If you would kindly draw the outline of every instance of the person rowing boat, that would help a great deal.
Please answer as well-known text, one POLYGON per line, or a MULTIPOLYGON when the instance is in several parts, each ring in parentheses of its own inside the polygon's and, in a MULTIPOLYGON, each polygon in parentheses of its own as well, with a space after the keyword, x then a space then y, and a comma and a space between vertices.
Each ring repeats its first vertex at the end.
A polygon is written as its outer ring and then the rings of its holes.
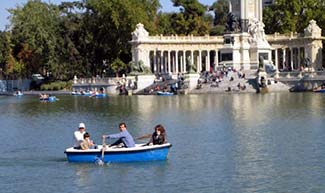
POLYGON ((114 143, 109 145, 109 147, 117 145, 122 145, 124 147, 128 148, 135 147, 135 143, 133 138, 131 134, 127 131, 127 127, 125 123, 123 123, 123 122, 119 124, 119 128, 120 132, 115 134, 108 135, 104 135, 102 136, 103 140, 111 138, 114 139, 118 139, 114 143))

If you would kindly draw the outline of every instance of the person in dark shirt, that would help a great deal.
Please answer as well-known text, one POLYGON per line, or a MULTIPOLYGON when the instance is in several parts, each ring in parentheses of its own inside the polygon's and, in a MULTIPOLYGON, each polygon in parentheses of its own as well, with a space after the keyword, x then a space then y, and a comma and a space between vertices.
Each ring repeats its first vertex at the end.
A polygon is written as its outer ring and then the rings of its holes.
POLYGON ((166 136, 166 132, 164 128, 161 124, 155 126, 155 131, 152 135, 149 142, 148 141, 147 145, 159 145, 163 144, 167 142, 166 136))

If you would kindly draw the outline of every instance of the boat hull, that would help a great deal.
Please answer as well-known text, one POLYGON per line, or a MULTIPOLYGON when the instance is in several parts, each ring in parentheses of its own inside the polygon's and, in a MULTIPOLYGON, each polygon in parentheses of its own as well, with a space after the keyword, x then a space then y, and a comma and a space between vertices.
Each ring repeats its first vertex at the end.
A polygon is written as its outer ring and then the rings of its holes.
POLYGON ((51 96, 47 98, 42 99, 44 98, 40 98, 40 102, 41 101, 53 102, 57 101, 57 98, 55 96, 51 96))
POLYGON ((159 91, 158 90, 157 95, 162 96, 173 96, 174 94, 170 92, 163 92, 159 91))
POLYGON ((325 89, 321 89, 317 90, 314 90, 314 92, 321 93, 325 93, 325 89))
POLYGON ((97 97, 95 98, 105 98, 106 96, 106 94, 105 93, 102 93, 94 95, 97 97))
POLYGON ((98 149, 84 150, 77 150, 72 148, 68 148, 65 153, 69 162, 84 163, 94 163, 100 159, 106 163, 111 162, 136 162, 153 161, 166 160, 168 155, 169 150, 172 145, 168 143, 168 144, 159 145, 151 146, 146 146, 142 147, 141 144, 134 148, 106 148, 104 155, 104 160, 102 160, 102 156, 101 145, 98 149))

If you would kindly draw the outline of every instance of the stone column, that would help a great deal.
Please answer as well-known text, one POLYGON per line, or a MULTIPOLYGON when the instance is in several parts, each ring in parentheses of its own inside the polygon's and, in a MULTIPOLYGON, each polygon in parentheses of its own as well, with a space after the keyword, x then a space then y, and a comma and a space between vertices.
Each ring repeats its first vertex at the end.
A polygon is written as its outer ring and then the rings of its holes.
POLYGON ((218 58, 218 50, 215 50, 216 54, 215 52, 215 68, 214 66, 215 70, 214 68, 215 71, 219 65, 218 58))
POLYGON ((161 51, 160 56, 160 73, 164 72, 164 58, 163 51, 161 51))
POLYGON ((175 53, 175 70, 177 74, 179 72, 178 65, 178 50, 176 50, 175 53))
POLYGON ((170 57, 171 53, 168 49, 167 53, 169 54, 167 56, 168 60, 167 58, 168 62, 168 73, 171 73, 171 60, 170 59, 171 55, 170 57))
POLYGON ((290 47, 290 64, 291 70, 295 70, 293 68, 293 49, 294 48, 290 47))
POLYGON ((206 62, 206 71, 210 71, 210 56, 209 51, 207 51, 206 62))
POLYGON ((277 70, 279 67, 278 54, 278 49, 275 49, 275 64, 277 70))
POLYGON ((181 72, 186 72, 186 51, 183 51, 183 61, 182 65, 183 63, 182 67, 181 72))
POLYGON ((197 59, 197 69, 196 69, 199 74, 200 71, 200 67, 199 62, 200 64, 199 60, 200 62, 200 57, 198 55, 196 61, 197 59))
POLYGON ((284 48, 282 49, 283 53, 283 64, 282 68, 284 69, 286 66, 286 49, 284 48))
POLYGON ((155 49, 153 58, 154 66, 154 72, 152 73, 156 73, 157 71, 157 59, 158 61, 157 54, 157 49, 156 51, 155 49))
POLYGON ((297 54, 297 61, 298 65, 297 65, 300 70, 301 64, 301 56, 300 47, 296 48, 298 49, 297 54))
POLYGON ((199 62, 198 67, 199 65, 198 70, 198 72, 201 72, 202 68, 202 54, 200 49, 199 51, 199 62))

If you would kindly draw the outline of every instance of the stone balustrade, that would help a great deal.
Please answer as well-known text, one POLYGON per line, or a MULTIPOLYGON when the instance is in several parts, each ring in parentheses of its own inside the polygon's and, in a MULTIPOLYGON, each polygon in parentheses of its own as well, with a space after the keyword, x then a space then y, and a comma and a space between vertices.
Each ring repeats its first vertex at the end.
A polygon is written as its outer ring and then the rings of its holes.
POLYGON ((179 42, 179 43, 183 42, 183 43, 187 41, 193 42, 207 41, 211 42, 212 41, 223 42, 223 37, 221 36, 211 36, 207 35, 203 36, 195 36, 191 35, 187 36, 180 36, 176 35, 166 36, 159 35, 161 36, 149 36, 145 39, 148 41, 157 41, 161 42, 164 41, 168 41, 179 42))

